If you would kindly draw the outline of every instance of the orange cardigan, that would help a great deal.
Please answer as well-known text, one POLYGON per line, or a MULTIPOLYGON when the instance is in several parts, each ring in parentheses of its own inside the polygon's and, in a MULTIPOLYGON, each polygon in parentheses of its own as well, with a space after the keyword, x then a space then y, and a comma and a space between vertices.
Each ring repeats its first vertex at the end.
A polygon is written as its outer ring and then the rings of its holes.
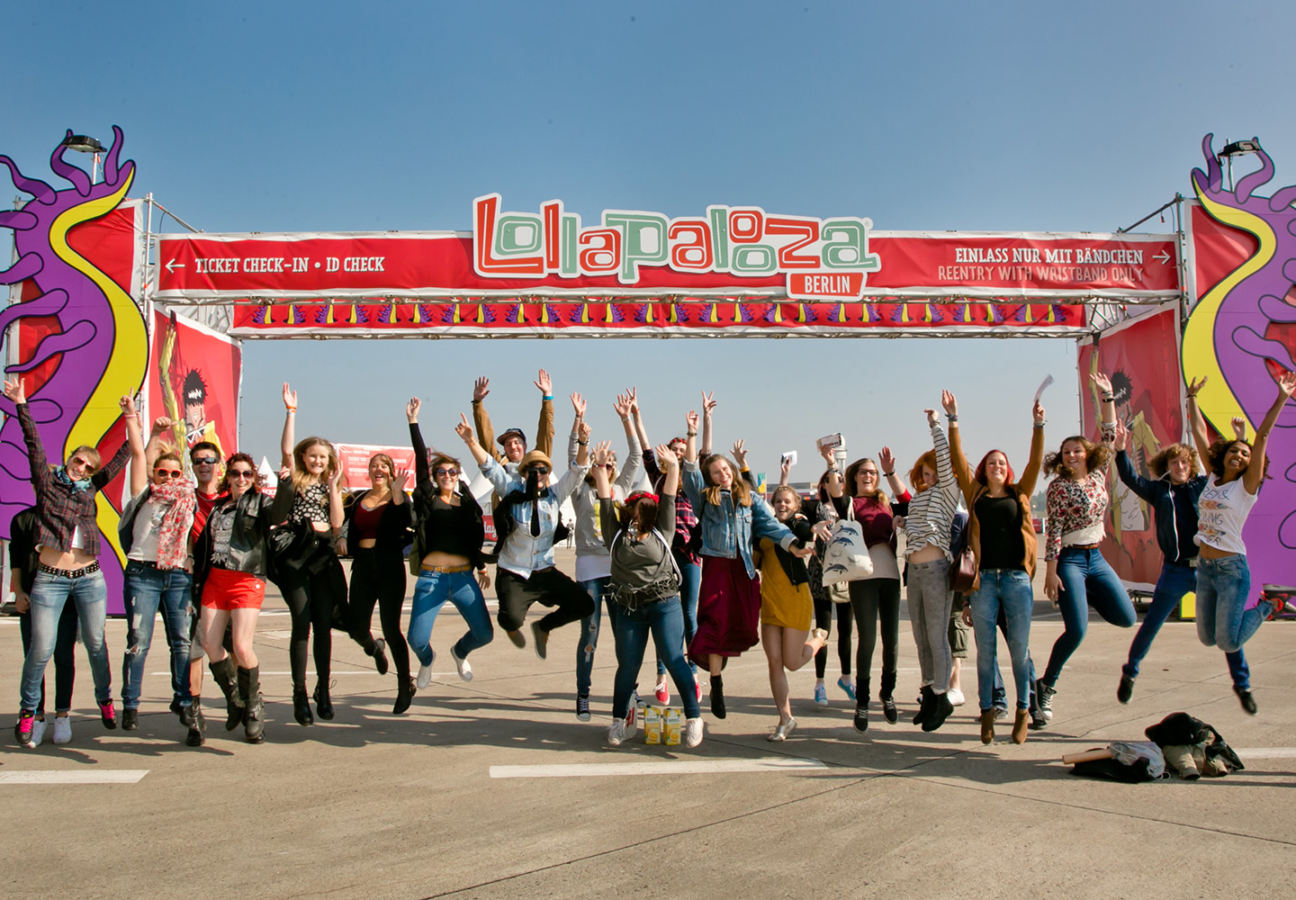
MULTIPOLYGON (((1025 552, 1024 567, 1029 579, 1033 579, 1037 561, 1037 538, 1034 530, 1031 500, 1042 466, 1044 447, 1043 428, 1033 428, 1029 462, 1018 481, 1006 486, 1009 492, 1016 495, 1022 511, 1022 529, 1025 552)), ((950 423, 949 431, 952 465, 969 512, 968 540, 977 562, 978 572, 972 587, 973 592, 980 587, 980 526, 975 509, 977 500, 988 492, 988 488, 974 480, 962 448, 956 420, 950 423)))

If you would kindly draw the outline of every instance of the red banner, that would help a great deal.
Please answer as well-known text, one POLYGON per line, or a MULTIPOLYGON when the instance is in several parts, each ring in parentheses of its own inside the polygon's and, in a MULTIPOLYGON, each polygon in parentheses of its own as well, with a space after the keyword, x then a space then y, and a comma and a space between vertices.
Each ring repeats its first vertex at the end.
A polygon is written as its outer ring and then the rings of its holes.
MULTIPOLYGON (((882 296, 1012 298, 1102 296, 1133 299, 1175 296, 1179 292, 1176 240, 1168 235, 987 234, 871 232, 867 248, 881 263, 874 272, 780 272, 745 277, 726 272, 681 271, 666 266, 636 265, 637 280, 630 284, 615 275, 525 278, 483 276, 475 270, 472 235, 445 232, 383 234, 159 235, 158 298, 446 297, 451 298, 552 295, 586 296, 691 295, 706 297, 740 295, 852 300, 882 296)), ((797 257, 779 250, 780 265, 797 257)))
POLYGON ((384 453, 391 457, 396 465, 397 470, 407 470, 410 474, 406 489, 412 489, 414 485, 414 452, 411 446, 387 446, 333 443, 343 469, 342 485, 343 489, 351 492, 365 490, 370 487, 368 465, 372 456, 378 453, 384 453))
MULTIPOLYGON (((1082 383, 1083 432, 1095 439, 1098 434, 1099 399, 1088 375, 1099 370, 1112 378, 1118 419, 1124 422, 1130 435, 1127 451, 1138 473, 1151 478, 1146 462, 1167 445, 1183 440, 1184 428, 1178 366, 1178 316, 1174 308, 1138 317, 1103 333, 1097 346, 1087 342, 1080 346, 1079 365, 1082 383)), ((1158 579, 1163 557, 1156 540, 1152 509, 1120 481, 1113 461, 1108 482, 1111 501, 1107 533, 1101 546, 1104 557, 1127 585, 1150 592, 1158 579)))
POLYGON ((991 329, 1028 333, 1035 331, 1051 334, 1086 333, 1085 308, 1080 304, 966 301, 962 303, 895 302, 881 303, 815 303, 755 301, 674 301, 594 302, 543 299, 524 302, 463 303, 453 302, 309 302, 235 306, 231 334, 243 337, 282 337, 335 332, 340 336, 391 335, 412 332, 450 337, 512 334, 519 337, 559 333, 571 335, 656 334, 756 333, 835 334, 864 330, 984 332, 991 329))
POLYGON ((173 421, 170 444, 181 448, 185 467, 190 468, 187 450, 203 440, 219 446, 222 460, 238 450, 238 399, 241 376, 241 352, 238 343, 183 316, 170 317, 155 311, 152 332, 151 362, 147 383, 147 409, 150 420, 164 415, 173 421))

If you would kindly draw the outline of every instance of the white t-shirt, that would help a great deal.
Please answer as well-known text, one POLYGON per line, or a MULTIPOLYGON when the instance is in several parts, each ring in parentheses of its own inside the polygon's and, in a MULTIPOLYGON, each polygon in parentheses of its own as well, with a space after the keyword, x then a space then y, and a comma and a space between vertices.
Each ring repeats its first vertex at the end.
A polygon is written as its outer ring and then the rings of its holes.
POLYGON ((1208 480, 1199 500, 1199 527, 1193 541, 1200 546, 1204 544, 1225 552, 1245 554, 1246 549, 1242 536, 1243 527, 1248 515, 1259 495, 1246 492, 1242 477, 1221 484, 1213 474, 1208 480))

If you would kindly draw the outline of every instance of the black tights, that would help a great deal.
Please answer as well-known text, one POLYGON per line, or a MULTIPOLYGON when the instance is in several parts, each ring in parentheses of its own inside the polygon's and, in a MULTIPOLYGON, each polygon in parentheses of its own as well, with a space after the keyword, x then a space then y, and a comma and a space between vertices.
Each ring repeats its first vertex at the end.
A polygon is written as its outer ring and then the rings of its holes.
MULTIPOLYGON (((814 604, 815 622, 816 627, 831 631, 833 608, 836 607, 837 627, 837 649, 842 676, 849 678, 852 671, 852 612, 850 604, 833 602, 828 596, 823 599, 816 599, 814 604)), ((815 654, 815 666, 816 678, 822 680, 825 676, 828 653, 826 644, 815 654)))
POLYGON ((330 676, 331 632, 335 606, 346 607, 346 587, 345 576, 336 555, 331 553, 326 560, 313 559, 311 567, 288 573, 279 584, 291 616, 290 660, 294 692, 305 691, 307 650, 312 624, 315 628, 313 651, 317 681, 326 687, 330 676))
POLYGON ((401 614, 406 588, 404 557, 398 554, 382 554, 375 548, 357 548, 354 552, 351 572, 349 605, 350 635, 369 655, 373 655, 375 644, 371 629, 372 614, 376 603, 379 608, 381 629, 401 684, 408 679, 410 671, 409 651, 401 626, 401 614))
POLYGON ((891 578, 878 578, 848 582, 851 605, 859 632, 859 645, 856 656, 856 695, 858 704, 864 705, 868 703, 872 656, 877 642, 880 622, 882 648, 882 672, 879 698, 890 699, 894 690, 898 665, 898 643, 900 588, 900 580, 891 578))

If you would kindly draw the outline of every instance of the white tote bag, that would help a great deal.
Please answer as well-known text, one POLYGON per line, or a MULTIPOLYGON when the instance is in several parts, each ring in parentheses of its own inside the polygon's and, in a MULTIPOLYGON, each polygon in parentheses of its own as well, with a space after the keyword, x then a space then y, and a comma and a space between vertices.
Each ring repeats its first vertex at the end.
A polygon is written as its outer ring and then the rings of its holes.
POLYGON ((872 575, 873 566, 870 554, 863 535, 861 523, 854 518, 852 498, 848 498, 847 517, 843 519, 839 518, 834 524, 822 563, 823 576, 822 583, 826 586, 862 579, 872 575))

